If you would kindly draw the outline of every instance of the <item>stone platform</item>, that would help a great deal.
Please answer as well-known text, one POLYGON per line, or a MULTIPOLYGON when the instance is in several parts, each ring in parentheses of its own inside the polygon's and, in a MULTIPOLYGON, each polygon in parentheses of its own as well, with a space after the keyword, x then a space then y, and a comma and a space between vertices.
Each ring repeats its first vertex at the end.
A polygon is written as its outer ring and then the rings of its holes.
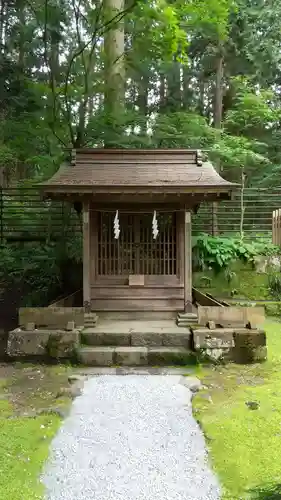
POLYGON ((14 359, 21 358, 58 359, 68 359, 86 366, 100 367, 123 366, 157 366, 186 365, 199 361, 220 362, 230 361, 246 363, 266 360, 266 336, 264 330, 256 328, 247 328, 238 326, 231 328, 217 327, 213 321, 214 327, 193 326, 189 327, 177 326, 174 319, 158 320, 117 320, 100 318, 98 322, 91 317, 83 326, 77 327, 74 321, 70 321, 64 329, 44 328, 37 328, 29 323, 22 328, 18 328, 9 333, 7 352, 10 357, 14 359))
POLYGON ((71 331, 58 330, 43 328, 30 330, 19 328, 9 333, 7 353, 12 359, 27 356, 54 358, 54 359, 69 358, 87 366, 125 366, 168 365, 185 365, 195 361, 196 357, 191 348, 191 333, 189 328, 178 327, 174 320, 152 321, 118 321, 101 319, 96 327, 85 327, 75 328, 71 331))

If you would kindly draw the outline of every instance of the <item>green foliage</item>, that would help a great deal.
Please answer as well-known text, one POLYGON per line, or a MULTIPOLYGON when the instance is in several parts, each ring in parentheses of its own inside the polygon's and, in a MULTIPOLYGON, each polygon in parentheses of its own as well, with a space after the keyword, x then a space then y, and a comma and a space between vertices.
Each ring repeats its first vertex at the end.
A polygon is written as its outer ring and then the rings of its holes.
POLYGON ((270 273, 268 277, 268 283, 270 291, 273 297, 279 300, 281 300, 281 278, 280 273, 276 272, 274 273, 270 273))
POLYGON ((75 262, 81 262, 82 253, 80 241, 75 238, 70 239, 65 242, 40 244, 6 245, 0 247, 0 259, 1 263, 0 272, 0 282, 5 283, 6 280, 19 286, 22 291, 22 301, 21 305, 27 307, 47 305, 59 295, 70 293, 79 288, 81 276, 76 276, 76 286, 73 278, 75 290, 69 290, 63 289, 63 284, 64 278, 63 273, 64 267, 73 265, 74 272, 79 273, 79 266, 76 270, 74 267, 75 262))
POLYGON ((206 234, 201 234, 193 239, 193 266, 194 270, 203 270, 207 268, 210 268, 217 272, 227 268, 234 260, 240 260, 246 263, 253 263, 256 256, 261 255, 271 255, 279 253, 279 249, 269 242, 257 241, 249 242, 239 239, 223 237, 212 237, 206 234))
POLYGON ((280 323, 267 321, 265 325, 268 351, 268 361, 262 364, 244 365, 228 364, 227 368, 216 370, 205 367, 197 374, 205 387, 205 391, 199 392, 193 400, 194 411, 209 441, 210 459, 222 485, 222 499, 227 500, 249 499, 264 500, 276 500, 280 498, 280 453, 276 443, 276 436, 280 430, 280 417, 281 409, 279 393, 281 385, 280 365, 281 357, 281 346, 280 323), (259 403, 259 409, 255 412, 246 405, 249 401, 259 403), (207 394, 211 403, 207 400, 207 394))

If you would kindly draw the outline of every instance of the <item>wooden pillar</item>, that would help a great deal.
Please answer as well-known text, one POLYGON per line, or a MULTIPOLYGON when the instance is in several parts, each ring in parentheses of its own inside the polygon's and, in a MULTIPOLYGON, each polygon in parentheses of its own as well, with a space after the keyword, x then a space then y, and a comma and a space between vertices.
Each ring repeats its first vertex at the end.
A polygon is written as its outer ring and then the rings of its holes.
POLYGON ((91 308, 90 285, 90 217, 89 202, 84 202, 83 205, 83 305, 85 309, 85 312, 90 312, 91 308))
POLYGON ((191 231, 191 211, 185 211, 184 224, 184 308, 185 312, 192 312, 192 254, 191 231))

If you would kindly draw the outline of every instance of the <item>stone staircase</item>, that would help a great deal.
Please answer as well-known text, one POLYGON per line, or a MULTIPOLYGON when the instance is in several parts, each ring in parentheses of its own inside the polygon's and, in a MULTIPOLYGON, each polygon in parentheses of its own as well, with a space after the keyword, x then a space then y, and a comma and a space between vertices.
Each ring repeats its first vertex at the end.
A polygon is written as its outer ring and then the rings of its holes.
POLYGON ((191 334, 190 329, 185 327, 179 328, 173 322, 135 321, 106 321, 94 327, 90 327, 86 326, 81 333, 81 344, 78 350, 78 361, 84 365, 89 366, 142 366, 185 365, 195 361, 195 355, 191 348, 191 334))
POLYGON ((190 312, 188 313, 183 313, 179 312, 177 316, 176 323, 178 327, 188 327, 197 323, 198 319, 198 317, 197 313, 190 312))

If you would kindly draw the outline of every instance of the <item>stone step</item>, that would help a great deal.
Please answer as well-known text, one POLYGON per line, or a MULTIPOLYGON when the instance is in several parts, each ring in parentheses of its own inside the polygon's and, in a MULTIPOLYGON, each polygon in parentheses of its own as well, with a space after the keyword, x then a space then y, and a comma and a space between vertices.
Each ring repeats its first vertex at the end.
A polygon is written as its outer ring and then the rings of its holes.
POLYGON ((196 361, 196 354, 188 349, 181 347, 151 347, 129 346, 101 346, 97 347, 81 346, 77 352, 78 361, 84 365, 89 366, 111 366, 115 365, 120 366, 159 366, 183 365, 194 364, 196 361))
POLYGON ((83 344, 91 346, 151 346, 149 347, 158 346, 169 346, 190 348, 191 344, 191 339, 192 335, 189 328, 181 329, 181 331, 176 327, 172 330, 166 332, 158 331, 149 331, 141 332, 135 331, 129 332, 115 331, 115 332, 97 327, 99 328, 84 328, 81 334, 81 340, 83 344))
POLYGON ((98 315, 97 317, 96 313, 85 313, 84 316, 84 327, 87 328, 92 328, 96 327, 98 320, 98 315))
POLYGON ((186 328, 188 328, 192 326, 197 325, 197 321, 178 321, 176 322, 177 326, 177 327, 186 328))
POLYGON ((184 328, 188 328, 192 326, 197 325, 197 322, 196 321, 192 321, 186 322, 188 321, 184 321, 180 322, 177 322, 177 327, 184 328))
POLYGON ((196 313, 192 313, 190 312, 188 313, 178 313, 177 318, 180 319, 184 319, 189 320, 187 319, 197 320, 198 316, 196 313))

